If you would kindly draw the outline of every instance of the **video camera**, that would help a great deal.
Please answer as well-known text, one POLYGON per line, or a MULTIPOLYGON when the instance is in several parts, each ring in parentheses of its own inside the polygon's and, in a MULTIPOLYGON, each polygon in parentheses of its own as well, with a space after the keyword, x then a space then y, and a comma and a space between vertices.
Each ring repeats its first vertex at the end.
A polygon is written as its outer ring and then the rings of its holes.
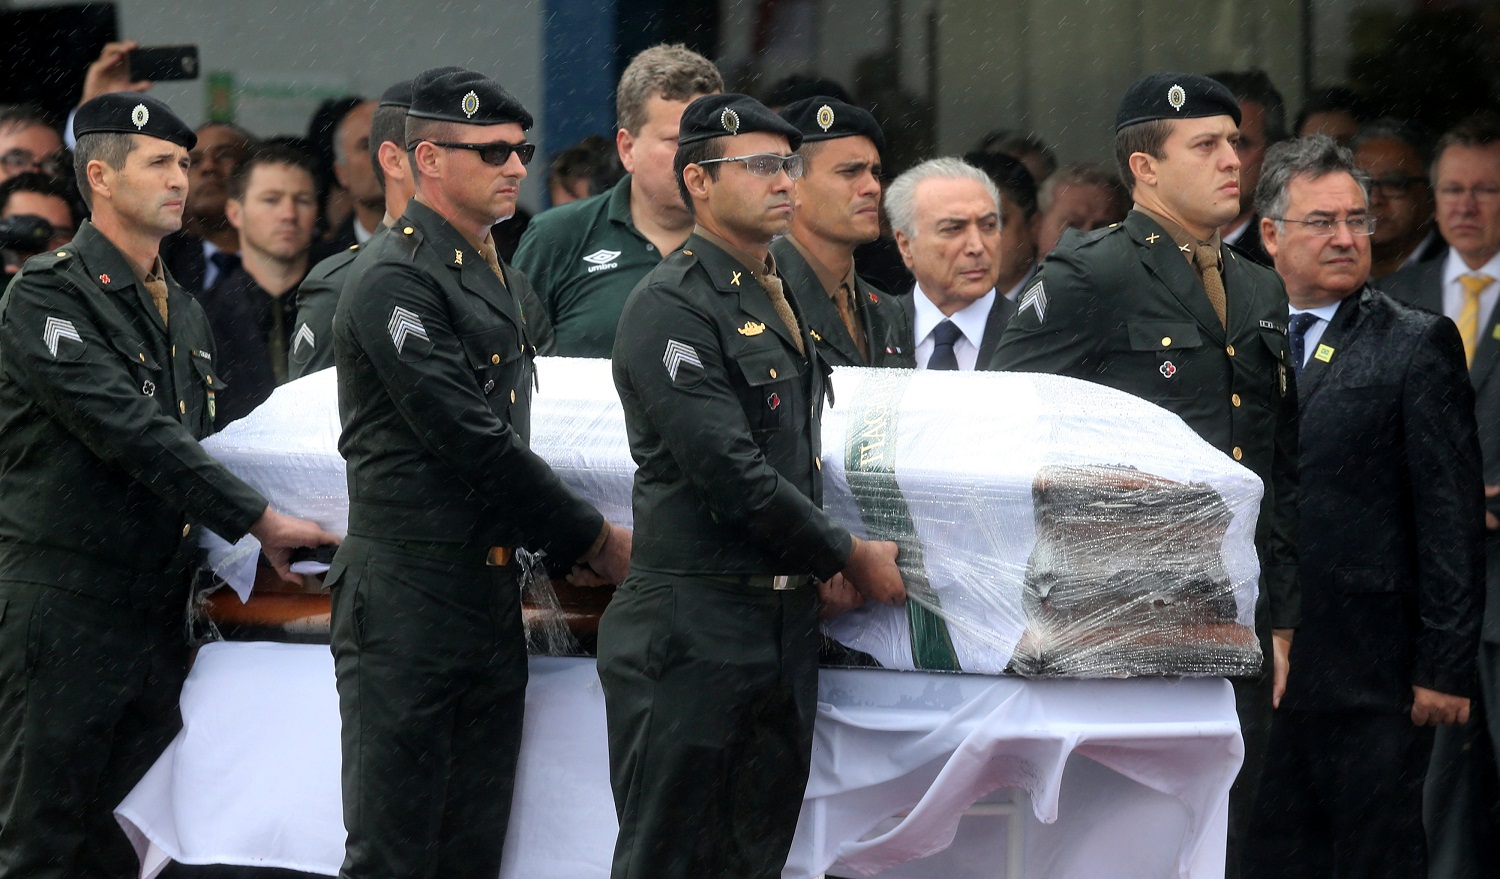
POLYGON ((0 253, 3 257, 6 274, 14 274, 29 257, 45 252, 56 231, 51 223, 38 216, 22 214, 0 219, 0 253))

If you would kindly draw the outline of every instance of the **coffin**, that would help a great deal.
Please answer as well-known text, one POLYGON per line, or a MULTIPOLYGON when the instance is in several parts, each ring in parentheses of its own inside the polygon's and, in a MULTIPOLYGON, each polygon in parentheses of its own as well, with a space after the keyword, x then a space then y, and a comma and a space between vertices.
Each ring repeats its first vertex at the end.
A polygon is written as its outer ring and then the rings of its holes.
MULTIPOLYGON (((1258 572, 1252 536, 1263 486, 1255 475, 1206 443, 1176 416, 1146 401, 1091 383, 1053 376, 838 368, 832 377, 837 399, 823 422, 823 469, 827 512, 858 536, 897 541, 911 599, 904 609, 869 605, 824 623, 829 637, 889 668, 1097 677, 1153 674, 1232 675, 1258 671, 1261 653, 1251 630, 1258 572)), ((326 370, 279 388, 262 407, 204 442, 206 449, 286 512, 313 519, 337 534, 348 527, 344 465, 336 450, 338 423, 333 370, 326 370)), ((629 526, 632 462, 607 360, 541 359, 531 446, 609 519, 629 526)), ((528 606, 528 619, 589 637, 607 593, 575 589, 560 600, 542 594, 528 606)), ((256 574, 254 538, 230 546, 210 536, 208 549, 216 574, 246 597, 256 574)), ((552 649, 573 649, 565 636, 552 649)), ((241 599, 216 596, 218 606, 241 599)))

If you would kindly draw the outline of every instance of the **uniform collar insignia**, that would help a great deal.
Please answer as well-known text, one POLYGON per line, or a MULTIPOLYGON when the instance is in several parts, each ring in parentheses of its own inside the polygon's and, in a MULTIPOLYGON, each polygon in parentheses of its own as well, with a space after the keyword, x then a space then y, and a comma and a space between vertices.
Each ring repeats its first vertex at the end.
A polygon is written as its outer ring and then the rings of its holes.
POLYGON ((742 272, 737 271, 733 271, 730 283, 735 286, 740 286, 742 274, 742 272))

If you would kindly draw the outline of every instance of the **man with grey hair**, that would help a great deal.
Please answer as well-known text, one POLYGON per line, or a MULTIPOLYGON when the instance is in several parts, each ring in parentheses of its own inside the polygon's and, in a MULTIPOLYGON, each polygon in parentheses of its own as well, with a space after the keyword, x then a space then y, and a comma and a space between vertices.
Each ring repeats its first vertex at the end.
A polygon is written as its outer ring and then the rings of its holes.
POLYGON ((1001 224, 999 191, 988 175, 958 158, 944 157, 926 161, 901 174, 886 191, 886 207, 902 259, 916 280, 912 294, 901 299, 913 331, 912 345, 919 369, 970 370, 985 368, 1017 306, 996 292, 1001 224))
POLYGON ((1129 208, 1129 194, 1114 171, 1101 165, 1089 163, 1079 163, 1064 167, 1047 178, 1039 187, 1038 204, 1041 213, 1038 223, 1038 252, 1044 255, 1052 250, 1065 232, 1071 229, 1081 232, 1088 232, 1122 221, 1129 208))
POLYGON ((693 220, 679 194, 673 166, 682 111, 699 96, 723 92, 723 79, 711 61, 681 45, 663 44, 638 53, 620 77, 616 99, 617 120, 616 145, 626 176, 608 191, 543 213, 530 223, 515 255, 515 265, 530 278, 556 332, 557 353, 565 356, 610 358, 620 314, 631 291, 664 257, 681 247, 693 229, 693 220))
POLYGON ((1469 716, 1484 585, 1483 515, 1479 440, 1462 339, 1452 321, 1398 302, 1368 284, 1374 223, 1367 196, 1368 178, 1330 137, 1320 135, 1279 144, 1268 150, 1255 199, 1265 245, 1285 283, 1290 303, 1290 346, 1298 375, 1300 568, 1306 589, 1285 692, 1274 715, 1265 771, 1243 867, 1245 877, 1404 879, 1428 875, 1421 800, 1435 726, 1463 723, 1469 716))

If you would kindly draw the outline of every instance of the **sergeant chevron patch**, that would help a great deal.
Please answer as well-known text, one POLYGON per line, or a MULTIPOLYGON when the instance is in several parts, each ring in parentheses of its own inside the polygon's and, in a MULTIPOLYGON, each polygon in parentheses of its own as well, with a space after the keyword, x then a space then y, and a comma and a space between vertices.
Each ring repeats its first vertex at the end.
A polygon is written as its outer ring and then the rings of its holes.
POLYGON ((292 346, 293 353, 298 352, 304 343, 311 349, 315 349, 316 345, 315 340, 315 334, 309 325, 304 323, 299 327, 294 336, 292 346))
POLYGON ((82 340, 73 324, 65 319, 49 316, 46 320, 44 325, 43 340, 54 359, 57 355, 59 344, 62 339, 68 339, 82 344, 82 340))
POLYGON ((1036 311, 1038 323, 1044 322, 1047 305, 1047 300, 1043 283, 1040 279, 1021 296, 1017 315, 1029 309, 1036 311))
POLYGON ((675 383, 683 366, 692 366, 697 368, 701 373, 704 368, 701 360, 693 347, 678 341, 669 339, 664 351, 663 362, 671 380, 675 383))
POLYGON ((410 339, 417 338, 430 343, 430 339, 418 316, 414 312, 398 306, 394 308, 388 324, 388 330, 398 353, 402 353, 404 347, 410 339))

